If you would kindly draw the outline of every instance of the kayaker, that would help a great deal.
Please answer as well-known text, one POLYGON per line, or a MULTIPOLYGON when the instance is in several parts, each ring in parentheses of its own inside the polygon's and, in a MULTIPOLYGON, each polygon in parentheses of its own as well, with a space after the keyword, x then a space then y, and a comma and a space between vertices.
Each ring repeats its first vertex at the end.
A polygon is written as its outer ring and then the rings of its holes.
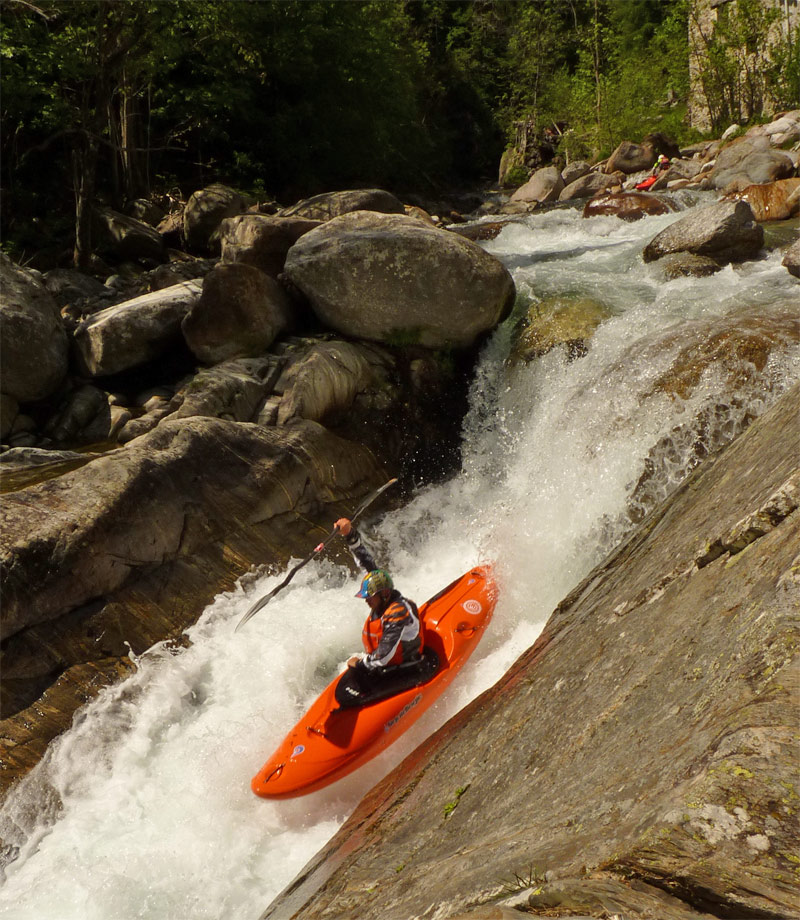
POLYGON ((365 547, 357 530, 346 517, 336 521, 334 527, 343 537, 356 561, 366 571, 356 596, 365 599, 370 610, 361 635, 366 654, 352 656, 347 662, 348 670, 336 688, 336 698, 340 706, 358 705, 387 697, 427 679, 430 662, 423 654, 423 635, 416 604, 402 595, 394 586, 390 573, 377 567, 370 551, 365 547))
POLYGON ((660 154, 653 166, 651 174, 657 176, 663 171, 670 167, 670 161, 664 154, 660 154))

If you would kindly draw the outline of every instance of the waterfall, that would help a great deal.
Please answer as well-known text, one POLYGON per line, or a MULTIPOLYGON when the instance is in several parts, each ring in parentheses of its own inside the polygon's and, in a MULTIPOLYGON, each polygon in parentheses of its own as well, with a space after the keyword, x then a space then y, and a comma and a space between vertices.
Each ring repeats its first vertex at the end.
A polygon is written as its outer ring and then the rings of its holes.
POLYGON ((354 598, 358 580, 328 558, 314 561, 237 635, 232 631, 247 607, 283 577, 251 574, 209 606, 188 633, 188 648, 157 646, 140 658, 138 672, 85 708, 39 766, 10 795, 0 811, 0 835, 15 847, 0 892, 0 917, 18 920, 109 920, 256 917, 348 817, 366 791, 458 710, 496 681, 535 639, 556 603, 710 452, 730 440, 800 377, 798 282, 780 265, 780 253, 706 277, 663 281, 658 266, 641 263, 642 247, 680 213, 628 223, 611 216, 582 219, 580 210, 558 208, 511 222, 486 248, 510 267, 520 295, 517 310, 484 347, 464 425, 462 472, 447 483, 420 489, 407 508, 364 523, 365 536, 402 591, 420 603, 476 562, 494 560, 502 591, 491 629, 449 692, 396 745, 354 774, 311 796, 275 803, 254 798, 248 783, 296 720, 359 645, 365 607, 354 598), (560 346, 529 362, 507 359, 523 311, 556 296, 592 298, 605 315, 581 357, 560 346))

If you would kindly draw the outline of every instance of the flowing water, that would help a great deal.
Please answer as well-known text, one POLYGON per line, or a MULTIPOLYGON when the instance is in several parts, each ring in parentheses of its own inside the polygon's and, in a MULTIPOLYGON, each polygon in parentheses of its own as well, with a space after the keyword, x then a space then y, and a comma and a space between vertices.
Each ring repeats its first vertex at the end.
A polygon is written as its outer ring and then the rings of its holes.
POLYGON ((482 244, 512 269, 520 295, 519 311, 554 296, 591 297, 606 313, 585 355, 573 360, 562 346, 529 363, 507 361, 517 317, 510 318, 486 346, 474 384, 461 473, 447 484, 421 489, 407 508, 364 524, 365 533, 403 591, 421 602, 475 562, 492 559, 498 563, 502 593, 490 631, 448 694, 394 747, 344 781, 307 797, 275 803, 254 798, 248 782, 291 726, 359 644, 364 605, 353 597, 358 581, 330 559, 312 563, 238 634, 232 630, 250 603, 277 583, 281 576, 247 577, 234 592, 219 596, 190 631, 191 646, 180 650, 156 647, 141 658, 137 673, 86 708, 41 764, 9 797, 0 814, 0 836, 13 847, 0 894, 0 917, 18 920, 165 920, 238 918, 254 920, 346 819, 365 792, 438 726, 497 680, 532 643, 555 605, 707 452, 732 437, 800 377, 800 351, 796 343, 800 286, 780 264, 780 253, 704 279, 660 280, 657 268, 641 263, 641 248, 679 214, 626 223, 610 216, 582 220, 579 210, 557 209, 510 224, 494 241, 482 244), (772 350, 758 347, 765 338, 778 342, 772 350))

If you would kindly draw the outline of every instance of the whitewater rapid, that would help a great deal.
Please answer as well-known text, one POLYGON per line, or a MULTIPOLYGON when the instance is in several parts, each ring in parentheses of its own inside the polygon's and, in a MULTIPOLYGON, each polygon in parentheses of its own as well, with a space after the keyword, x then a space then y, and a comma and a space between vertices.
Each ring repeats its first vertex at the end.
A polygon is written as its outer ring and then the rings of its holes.
POLYGON ((656 463, 651 502, 667 494, 688 471, 696 438, 710 435, 696 420, 713 404, 717 440, 734 435, 749 414, 759 414, 800 376, 800 352, 793 346, 773 355, 744 399, 728 400, 726 377, 711 367, 689 397, 677 399, 653 384, 673 359, 678 344, 652 347, 673 329, 685 338, 745 308, 764 309, 797 296, 798 284, 780 264, 780 253, 707 278, 665 282, 639 256, 645 244, 680 213, 628 223, 611 216, 582 220, 580 211, 567 208, 536 214, 509 225, 486 248, 505 262, 514 275, 522 303, 551 295, 576 294, 596 297, 610 310, 585 357, 571 362, 560 348, 533 362, 509 366, 506 361, 516 316, 503 325, 484 349, 464 427, 463 471, 446 484, 420 489, 407 508, 364 522, 364 534, 403 592, 421 602, 476 562, 496 561, 502 592, 490 631, 445 698, 388 752, 334 786, 303 798, 279 802, 260 801, 250 792, 250 778, 359 644, 364 604, 354 598, 358 579, 328 558, 312 563, 238 634, 233 628, 252 602, 283 578, 250 573, 232 592, 218 596, 188 633, 188 648, 155 647, 140 658, 137 673, 84 709, 37 769, 12 792, 0 811, 0 836, 15 847, 0 893, 0 917, 15 920, 207 920, 256 918, 346 820, 363 795, 431 732, 498 679, 534 641, 555 605, 630 530, 630 497, 650 458, 660 450, 670 462, 656 463))

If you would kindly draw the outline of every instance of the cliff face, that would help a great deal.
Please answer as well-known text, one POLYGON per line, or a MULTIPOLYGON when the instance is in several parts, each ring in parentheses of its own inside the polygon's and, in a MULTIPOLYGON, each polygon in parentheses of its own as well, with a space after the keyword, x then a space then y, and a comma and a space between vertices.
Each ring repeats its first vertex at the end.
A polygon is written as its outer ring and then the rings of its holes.
MULTIPOLYGON (((518 889, 514 904, 542 915, 564 911, 598 917, 621 911, 625 917, 800 917, 796 854, 798 733, 797 623, 800 599, 800 393, 797 386, 726 449, 702 467, 555 610, 538 641, 499 683, 456 717, 367 795, 343 829, 266 912, 263 918, 448 918, 508 897, 510 887, 518 889)), ((473 916, 506 916, 510 909, 482 907, 473 916)))

